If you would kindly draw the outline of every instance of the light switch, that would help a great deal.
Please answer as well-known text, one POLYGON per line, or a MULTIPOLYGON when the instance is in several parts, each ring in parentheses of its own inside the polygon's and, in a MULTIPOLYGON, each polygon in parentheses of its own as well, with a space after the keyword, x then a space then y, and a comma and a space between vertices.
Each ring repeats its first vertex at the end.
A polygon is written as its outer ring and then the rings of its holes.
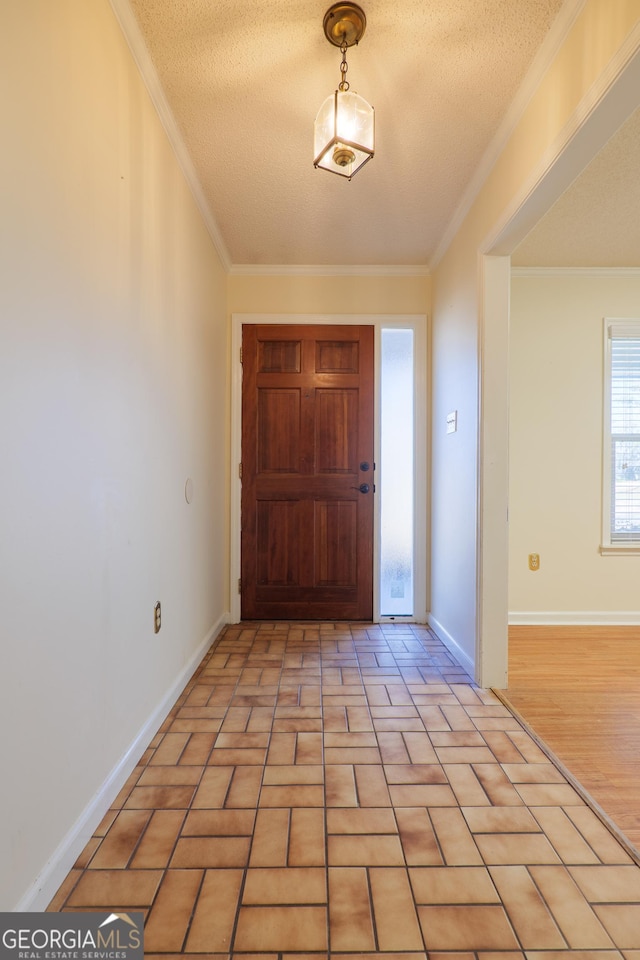
POLYGON ((447 434, 454 433, 457 431, 457 411, 454 411, 447 414, 446 423, 446 430, 447 434))

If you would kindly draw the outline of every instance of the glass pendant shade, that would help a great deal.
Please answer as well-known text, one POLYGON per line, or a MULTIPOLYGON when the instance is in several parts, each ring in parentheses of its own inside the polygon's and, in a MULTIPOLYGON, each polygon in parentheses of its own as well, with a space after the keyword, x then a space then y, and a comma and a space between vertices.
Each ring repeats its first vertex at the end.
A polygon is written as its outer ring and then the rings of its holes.
POLYGON ((359 94, 337 90, 322 103, 316 118, 314 128, 314 165, 349 179, 374 155, 374 109, 359 94))

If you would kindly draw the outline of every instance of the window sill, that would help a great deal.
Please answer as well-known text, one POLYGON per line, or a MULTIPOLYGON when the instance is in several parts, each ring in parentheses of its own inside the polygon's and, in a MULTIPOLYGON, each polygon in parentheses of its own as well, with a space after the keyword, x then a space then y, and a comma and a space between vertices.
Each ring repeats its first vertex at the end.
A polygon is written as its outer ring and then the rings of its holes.
POLYGON ((600 548, 600 555, 606 556, 640 555, 640 541, 636 541, 635 542, 601 545, 600 548))

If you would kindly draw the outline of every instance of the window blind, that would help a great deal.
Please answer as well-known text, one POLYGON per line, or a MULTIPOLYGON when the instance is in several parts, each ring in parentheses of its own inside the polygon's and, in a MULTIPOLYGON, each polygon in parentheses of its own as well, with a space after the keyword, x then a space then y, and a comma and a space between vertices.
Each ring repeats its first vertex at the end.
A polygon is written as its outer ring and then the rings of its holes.
POLYGON ((611 542, 640 541, 640 326, 637 336, 624 335, 620 329, 613 325, 610 329, 610 408, 611 472, 610 532, 611 542))

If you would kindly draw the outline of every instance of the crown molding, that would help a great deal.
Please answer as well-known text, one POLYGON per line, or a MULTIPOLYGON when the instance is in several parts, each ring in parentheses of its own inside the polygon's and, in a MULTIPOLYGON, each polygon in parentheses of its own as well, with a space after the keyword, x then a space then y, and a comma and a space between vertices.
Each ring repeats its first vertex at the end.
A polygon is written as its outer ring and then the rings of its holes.
POLYGON ((599 279, 607 278, 618 279, 627 278, 640 279, 640 267, 601 267, 547 266, 537 267, 513 266, 511 271, 512 277, 553 278, 559 278, 571 276, 599 279))
POLYGON ((324 276, 357 276, 402 278, 415 277, 425 277, 430 275, 430 271, 427 265, 351 265, 347 264, 321 265, 232 264, 229 269, 230 276, 272 276, 277 277, 290 276, 301 277, 324 276))
POLYGON ((112 9, 126 41, 138 70, 160 120, 216 250, 224 268, 228 271, 231 264, 227 249, 214 217, 207 202, 195 169, 164 92, 136 19, 127 0, 109 0, 112 9))
POLYGON ((463 194, 461 199, 428 265, 430 271, 434 270, 442 259, 465 219, 499 157, 505 148, 532 97, 563 44, 584 6, 587 0, 566 0, 559 12, 550 30, 538 51, 498 129, 491 141, 463 194))

